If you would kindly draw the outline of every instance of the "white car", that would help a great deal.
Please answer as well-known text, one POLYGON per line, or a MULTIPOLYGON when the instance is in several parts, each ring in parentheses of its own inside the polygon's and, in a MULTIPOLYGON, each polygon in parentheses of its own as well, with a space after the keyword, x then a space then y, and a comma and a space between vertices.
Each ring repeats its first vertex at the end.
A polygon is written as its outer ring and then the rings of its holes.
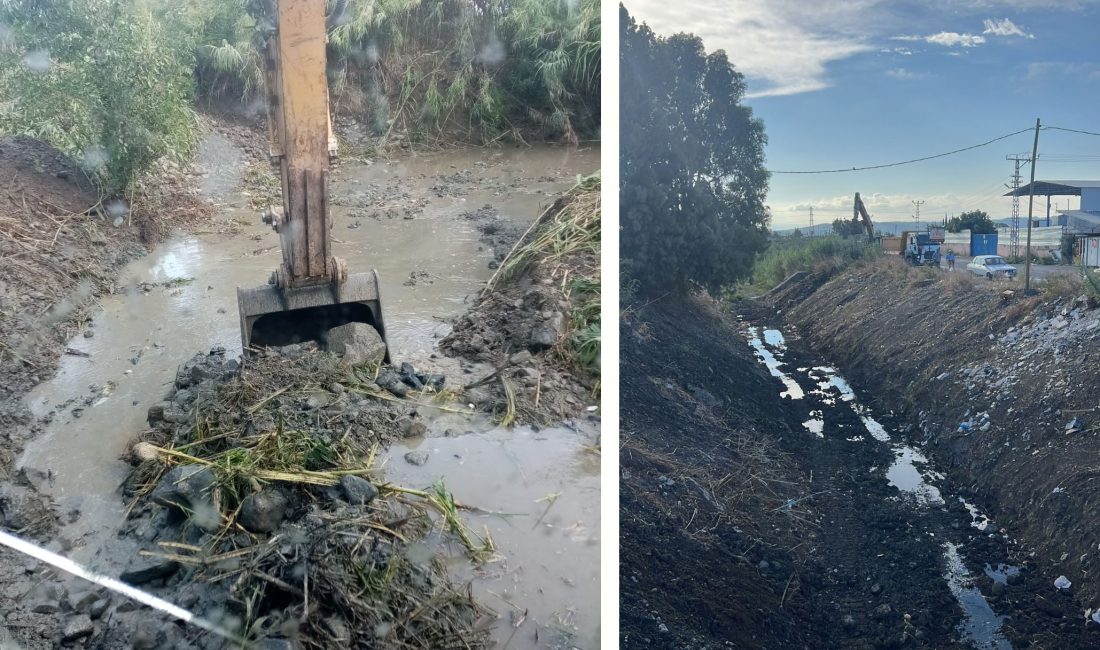
POLYGON ((968 271, 976 275, 983 276, 989 279, 1002 278, 1014 278, 1017 273, 1017 268, 1006 263, 1003 257, 996 255, 980 255, 974 257, 972 261, 966 267, 968 271))

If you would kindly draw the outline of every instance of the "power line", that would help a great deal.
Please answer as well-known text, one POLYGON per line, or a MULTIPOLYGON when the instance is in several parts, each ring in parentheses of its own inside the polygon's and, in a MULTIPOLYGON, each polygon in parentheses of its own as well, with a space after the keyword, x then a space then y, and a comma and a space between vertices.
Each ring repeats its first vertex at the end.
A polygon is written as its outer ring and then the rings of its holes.
POLYGON ((773 174, 822 174, 872 170, 893 167, 915 163, 948 156, 979 148, 1027 132, 1033 131, 1033 127, 1007 134, 982 143, 943 153, 898 162, 869 166, 838 169, 795 171, 783 170, 768 170, 773 174))
POLYGON ((1089 135, 1096 136, 1100 136, 1100 133, 1080 130, 1066 128, 1062 127, 1052 126, 1045 126, 1040 129, 1043 130, 1056 130, 1069 132, 1089 135))

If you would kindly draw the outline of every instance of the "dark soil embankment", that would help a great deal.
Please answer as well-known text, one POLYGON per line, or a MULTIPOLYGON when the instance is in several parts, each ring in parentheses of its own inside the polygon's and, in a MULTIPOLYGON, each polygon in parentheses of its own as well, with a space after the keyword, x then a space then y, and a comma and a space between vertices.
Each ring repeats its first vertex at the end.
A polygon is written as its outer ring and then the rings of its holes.
POLYGON ((467 395, 477 407, 496 413, 502 422, 546 426, 581 414, 599 402, 600 192, 599 175, 592 176, 550 205, 526 234, 505 231, 489 206, 465 216, 478 222, 484 241, 498 252, 492 266, 498 269, 476 304, 456 322, 452 333, 440 341, 440 348, 448 354, 491 365, 496 369, 485 378, 466 387, 467 395), (509 254, 504 254, 504 241, 515 242, 509 254))
POLYGON ((812 347, 837 364, 855 385, 869 387, 866 397, 919 425, 911 437, 935 462, 961 494, 989 515, 1017 547, 1014 554, 1033 560, 1043 591, 1039 599, 1059 599, 1054 583, 1059 574, 1070 578, 1079 616, 1071 626, 1083 626, 1086 614, 1100 606, 1100 585, 1095 576, 1100 560, 1093 523, 1100 514, 1100 449, 1096 438, 1100 420, 1100 375, 1095 370, 1100 354, 1100 313, 1083 298, 1003 297, 1001 286, 956 274, 910 269, 893 260, 882 260, 829 277, 809 276, 769 298, 812 347))
MULTIPOLYGON (((1006 538, 972 529, 970 514, 957 499, 931 506, 897 487, 887 470, 896 462, 896 450, 874 436, 852 399, 843 397, 836 384, 822 379, 821 361, 797 340, 765 344, 782 359, 789 385, 769 375, 746 341, 749 329, 776 324, 772 315, 747 307, 743 315, 752 325, 719 315, 707 302, 659 302, 627 315, 621 327, 621 491, 620 495, 622 647, 662 647, 827 648, 967 648, 970 619, 952 593, 944 552, 948 541, 963 549, 971 577, 959 578, 964 585, 980 584, 1001 607, 1017 607, 999 634, 1018 647, 1080 646, 1089 642, 1068 598, 1043 598, 1042 582, 1027 564, 1025 575, 995 589, 982 571, 985 561, 995 566, 1006 557, 1006 538), (814 418, 826 423, 818 435, 803 423, 814 418), (781 394, 797 385, 806 394, 792 399, 781 394)), ((885 411, 875 417, 889 431, 900 427, 885 411)), ((973 635, 990 642, 991 629, 973 635)))

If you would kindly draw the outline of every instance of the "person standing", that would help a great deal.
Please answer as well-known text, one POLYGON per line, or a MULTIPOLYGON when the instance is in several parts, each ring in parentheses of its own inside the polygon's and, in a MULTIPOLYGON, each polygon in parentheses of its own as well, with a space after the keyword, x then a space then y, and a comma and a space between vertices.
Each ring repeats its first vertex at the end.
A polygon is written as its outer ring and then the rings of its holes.
POLYGON ((949 271, 953 271, 955 267, 955 261, 956 257, 953 249, 949 249, 946 255, 947 266, 949 271))

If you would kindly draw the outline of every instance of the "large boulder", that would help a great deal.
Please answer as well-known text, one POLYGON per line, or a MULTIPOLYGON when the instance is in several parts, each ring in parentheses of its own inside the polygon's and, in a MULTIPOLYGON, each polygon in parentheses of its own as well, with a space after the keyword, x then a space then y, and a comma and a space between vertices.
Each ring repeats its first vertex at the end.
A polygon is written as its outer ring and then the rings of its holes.
POLYGON ((365 323, 353 322, 330 329, 326 335, 326 349, 342 356, 342 363, 349 366, 378 365, 383 361, 386 351, 386 346, 376 329, 365 323))

